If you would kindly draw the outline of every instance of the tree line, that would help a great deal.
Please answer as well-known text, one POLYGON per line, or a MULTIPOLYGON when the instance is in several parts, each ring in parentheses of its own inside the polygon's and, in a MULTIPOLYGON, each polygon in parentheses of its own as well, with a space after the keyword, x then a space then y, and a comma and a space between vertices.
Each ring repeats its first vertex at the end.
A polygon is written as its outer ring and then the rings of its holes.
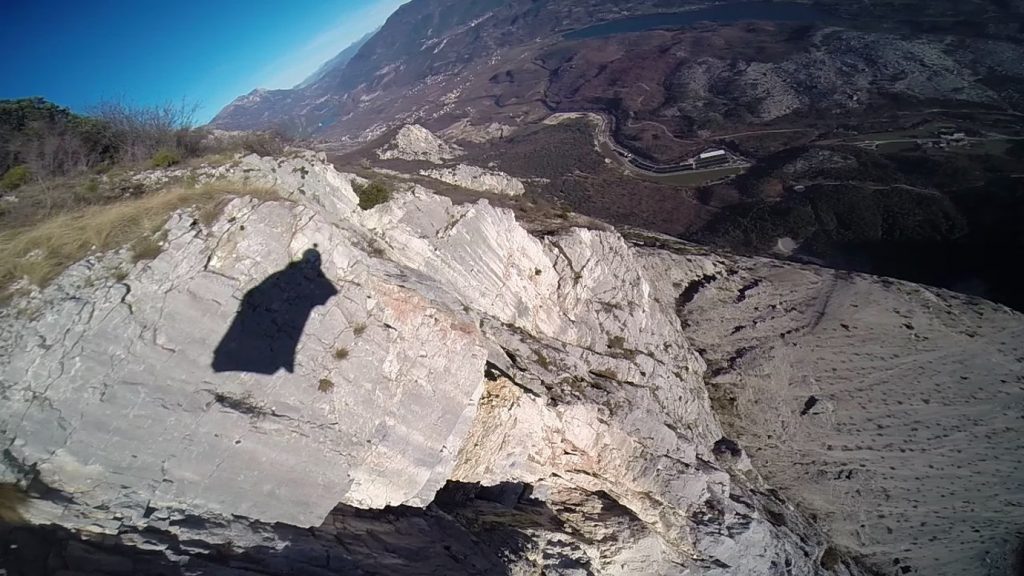
POLYGON ((225 150, 232 146, 265 155, 278 153, 285 147, 282 139, 278 134, 250 135, 242 136, 229 143, 212 138, 207 130, 195 125, 195 106, 186 103, 151 106, 140 106, 119 102, 108 102, 97 105, 87 115, 77 114, 40 97, 0 101, 0 188, 10 191, 30 182, 75 175, 91 171, 101 171, 117 165, 166 167, 187 159, 225 150))

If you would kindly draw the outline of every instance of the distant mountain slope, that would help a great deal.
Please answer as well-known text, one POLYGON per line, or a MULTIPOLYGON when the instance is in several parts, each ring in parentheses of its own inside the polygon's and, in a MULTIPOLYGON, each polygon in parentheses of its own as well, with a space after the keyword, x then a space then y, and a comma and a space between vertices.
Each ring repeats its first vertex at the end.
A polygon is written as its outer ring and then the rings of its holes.
POLYGON ((753 125, 790 128, 886 107, 961 102, 1005 109, 1024 109, 1020 3, 939 1, 920 6, 896 3, 851 6, 838 0, 779 3, 710 3, 697 0, 551 0, 542 3, 529 0, 414 0, 398 9, 347 63, 328 66, 313 81, 291 90, 254 92, 233 103, 213 120, 214 127, 245 130, 276 124, 304 136, 336 142, 365 142, 405 122, 440 130, 464 119, 483 126, 495 121, 514 126, 532 123, 555 111, 595 111, 613 115, 616 140, 632 150, 655 161, 669 161, 693 152, 707 135, 740 132, 753 125), (659 13, 648 27, 617 26, 616 20, 659 13), (565 33, 612 21, 612 32, 595 36, 565 33), (692 20, 668 30, 650 30, 683 20, 666 14, 692 11, 692 20))
POLYGON ((368 33, 342 51, 322 65, 312 74, 300 83, 292 88, 297 90, 305 88, 313 84, 335 69, 342 70, 356 54, 380 29, 379 27, 368 33))
POLYGON ((280 89, 270 90, 258 88, 244 95, 238 97, 221 110, 210 123, 212 127, 236 130, 281 129, 292 132, 303 133, 316 127, 308 129, 303 121, 304 115, 296 112, 304 108, 303 101, 307 98, 309 89, 329 74, 340 74, 355 55, 381 28, 377 28, 350 45, 322 65, 313 73, 291 89, 280 89))
POLYGON ((510 49, 549 40, 557 34, 598 22, 630 15, 679 10, 701 4, 698 0, 636 0, 626 5, 608 0, 553 0, 542 5, 530 0, 474 0, 455 2, 451 0, 415 0, 399 8, 384 25, 344 66, 333 66, 313 82, 291 90, 255 91, 228 105, 210 124, 225 129, 253 129, 274 123, 288 127, 301 134, 335 138, 360 134, 369 130, 374 135, 383 131, 382 120, 392 125, 426 113, 421 109, 453 100, 451 83, 463 74, 473 79, 481 64, 510 55, 510 49))

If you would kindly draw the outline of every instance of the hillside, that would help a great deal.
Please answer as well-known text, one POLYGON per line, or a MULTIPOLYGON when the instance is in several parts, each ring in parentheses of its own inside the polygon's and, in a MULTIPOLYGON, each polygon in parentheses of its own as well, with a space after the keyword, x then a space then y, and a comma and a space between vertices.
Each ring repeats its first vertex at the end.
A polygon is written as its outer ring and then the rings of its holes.
POLYGON ((409 2, 348 64, 304 89, 252 94, 220 115, 213 124, 226 127, 290 127, 326 151, 373 158, 374 143, 405 124, 418 123, 465 147, 469 155, 528 183, 527 195, 539 202, 554 203, 617 225, 637 226, 745 254, 771 255, 928 283, 994 299, 1023 310, 1018 274, 1000 264, 1023 239, 1004 223, 1020 216, 1020 120, 1024 115, 1024 47, 1020 4, 1001 2, 872 3, 853 6, 842 2, 707 4, 683 2, 548 2, 542 10, 524 2, 409 2), (587 155, 590 137, 568 139, 547 124, 558 115, 582 113, 599 116, 596 154, 587 155), (732 160, 721 170, 686 174, 687 161, 710 149, 725 149, 732 160))
POLYGON ((370 32, 340 52, 335 56, 323 64, 312 74, 294 87, 293 89, 302 89, 311 85, 322 79, 326 75, 336 70, 342 70, 348 63, 359 51, 379 30, 379 29, 370 32))
POLYGON ((841 3, 818 2, 813 6, 750 3, 740 9, 686 1, 584 2, 548 1, 542 9, 527 1, 452 2, 417 0, 402 6, 347 64, 325 72, 319 80, 301 89, 252 93, 225 109, 212 123, 221 128, 253 128, 279 122, 305 135, 331 141, 356 141, 374 137, 389 127, 416 122, 438 130, 464 119, 478 125, 500 122, 515 126, 534 122, 551 111, 591 110, 614 115, 617 141, 652 159, 672 159, 696 149, 707 136, 761 127, 822 129, 820 125, 927 103, 937 107, 945 101, 982 106, 1019 107, 1020 49, 1012 22, 1020 22, 1019 8, 993 3, 933 3, 924 14, 891 4, 853 10, 841 3), (644 27, 630 24, 634 15, 675 12, 679 23, 666 30, 626 31, 644 27), (967 30, 941 25, 952 16, 969 17, 979 28, 967 30), (582 28, 608 21, 622 23, 604 33, 579 33, 582 28))

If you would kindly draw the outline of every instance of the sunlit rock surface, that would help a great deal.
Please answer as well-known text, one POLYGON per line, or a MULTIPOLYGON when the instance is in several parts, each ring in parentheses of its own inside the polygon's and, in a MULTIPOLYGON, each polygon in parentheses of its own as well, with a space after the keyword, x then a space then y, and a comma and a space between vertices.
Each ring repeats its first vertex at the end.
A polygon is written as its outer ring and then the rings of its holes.
MULTIPOLYGON (((529 235, 508 211, 483 202, 459 205, 419 187, 369 211, 358 210, 350 176, 339 174, 312 154, 285 159, 246 157, 225 177, 282 191, 282 201, 232 200, 210 226, 183 210, 168 221, 162 255, 133 265, 124 250, 78 262, 47 289, 17 300, 0 312, 0 430, 5 447, 0 481, 28 488, 32 498, 18 509, 29 522, 64 526, 39 535, 25 528, 23 555, 69 539, 95 556, 132 563, 137 572, 167 565, 230 575, 251 567, 261 573, 382 574, 862 574, 862 569, 762 480, 741 447, 720 428, 704 380, 715 377, 692 342, 716 359, 709 338, 730 341, 709 327, 696 334, 689 306, 706 298, 686 282, 758 266, 751 261, 675 253, 627 242, 619 233, 571 228, 543 239, 529 235), (294 321, 253 288, 272 286, 286 303, 298 298, 322 275, 338 294, 306 306, 291 373, 214 372, 214 354, 239 313, 265 314, 283 327, 294 321), (103 543, 79 543, 83 534, 104 534, 103 543)), ((790 295, 791 275, 825 273, 782 267, 771 290, 790 295)), ((995 308, 991 313, 1019 331, 1019 317, 995 308)), ((265 339, 253 338, 253 365, 260 363, 265 339)), ((730 283, 720 297, 738 300, 743 303, 730 283)), ((743 298, 768 298, 753 288, 743 298)), ((231 368, 245 369, 245 354, 231 368)))
POLYGON ((511 196, 517 196, 525 193, 525 187, 521 181, 503 172, 487 170, 474 166, 460 164, 454 167, 425 170, 420 174, 451 184, 457 185, 475 191, 511 196))
POLYGON ((456 157, 462 154, 462 150, 457 146, 446 143, 424 127, 416 124, 403 125, 389 143, 377 151, 379 158, 386 160, 397 159, 426 161, 438 164, 456 157))

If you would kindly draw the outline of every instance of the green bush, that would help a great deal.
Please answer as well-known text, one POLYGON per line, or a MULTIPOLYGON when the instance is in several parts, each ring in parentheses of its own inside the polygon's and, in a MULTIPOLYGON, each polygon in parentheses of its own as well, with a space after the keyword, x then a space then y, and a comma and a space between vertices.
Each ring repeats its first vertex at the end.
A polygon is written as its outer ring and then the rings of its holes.
POLYGON ((180 163, 182 159, 180 154, 177 151, 169 149, 161 149, 153 156, 150 162, 154 168, 166 168, 180 163))
POLYGON ((83 191, 87 196, 91 197, 96 195, 99 191, 100 187, 100 183, 98 179, 94 178, 89 178, 83 186, 83 191))
POLYGON ((29 182, 31 174, 27 167, 23 165, 11 167, 0 179, 0 189, 7 191, 13 191, 29 182))
POLYGON ((368 210, 389 200, 391 196, 390 190, 382 183, 378 181, 373 181, 367 184, 354 186, 354 190, 359 198, 359 207, 364 210, 368 210))

